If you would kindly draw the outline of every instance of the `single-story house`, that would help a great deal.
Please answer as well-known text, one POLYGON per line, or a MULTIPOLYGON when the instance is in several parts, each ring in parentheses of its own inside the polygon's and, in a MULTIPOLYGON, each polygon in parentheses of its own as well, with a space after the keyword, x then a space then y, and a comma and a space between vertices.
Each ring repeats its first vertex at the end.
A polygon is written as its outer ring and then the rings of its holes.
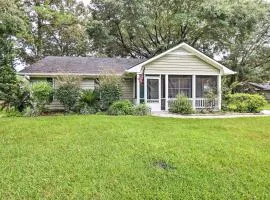
MULTIPOLYGON (((107 58, 85 57, 61 57, 49 56, 20 71, 18 74, 29 77, 30 81, 35 82, 35 81, 46 80, 52 82, 53 86, 56 87, 56 81, 57 76, 67 74, 77 75, 82 78, 81 87, 85 89, 94 89, 97 83, 97 80, 104 71, 113 71, 118 75, 123 77, 123 99, 129 99, 136 104, 145 103, 149 105, 153 111, 168 111, 169 103, 180 93, 185 94, 190 100, 194 109, 203 109, 209 104, 205 94, 210 89, 215 89, 216 93, 216 98, 212 103, 217 110, 221 109, 221 76, 235 74, 234 72, 190 46, 185 43, 182 43, 161 54, 147 60, 126 58, 107 58)), ((57 109, 62 107, 55 99, 50 106, 51 109, 57 109)))
POLYGON ((265 96, 266 100, 270 102, 270 82, 266 83, 255 83, 249 82, 250 85, 254 87, 256 92, 265 96))

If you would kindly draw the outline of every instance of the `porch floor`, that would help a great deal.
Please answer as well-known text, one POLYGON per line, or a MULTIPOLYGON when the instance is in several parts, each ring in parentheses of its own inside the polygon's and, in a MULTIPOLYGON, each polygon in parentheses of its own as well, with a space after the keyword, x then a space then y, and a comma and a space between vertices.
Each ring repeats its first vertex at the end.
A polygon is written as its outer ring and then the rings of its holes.
POLYGON ((195 114, 185 115, 170 113, 166 111, 153 111, 152 114, 152 116, 162 117, 173 118, 189 118, 208 119, 227 118, 231 118, 250 117, 261 117, 270 116, 270 112, 264 111, 263 111, 260 113, 255 114, 251 113, 224 113, 204 114, 195 114))

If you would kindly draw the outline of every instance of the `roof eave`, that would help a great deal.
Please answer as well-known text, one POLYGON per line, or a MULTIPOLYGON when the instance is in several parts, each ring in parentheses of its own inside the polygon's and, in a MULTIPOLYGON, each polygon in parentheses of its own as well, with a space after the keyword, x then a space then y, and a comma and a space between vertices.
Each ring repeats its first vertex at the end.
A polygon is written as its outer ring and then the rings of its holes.
MULTIPOLYGON (((25 76, 40 77, 49 77, 64 76, 69 75, 74 76, 78 76, 93 77, 97 77, 102 75, 102 73, 89 74, 85 73, 28 73, 18 72, 17 75, 25 76)), ((125 73, 116 73, 116 75, 121 76, 125 73)))

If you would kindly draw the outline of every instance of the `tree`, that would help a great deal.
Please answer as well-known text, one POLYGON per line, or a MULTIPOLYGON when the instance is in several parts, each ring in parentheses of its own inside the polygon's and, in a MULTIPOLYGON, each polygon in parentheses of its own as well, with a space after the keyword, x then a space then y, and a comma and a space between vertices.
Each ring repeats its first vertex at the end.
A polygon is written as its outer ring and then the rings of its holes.
POLYGON ((87 14, 87 11, 83 4, 73 0, 57 0, 51 1, 23 0, 22 2, 26 13, 30 22, 31 28, 30 32, 32 36, 29 40, 29 44, 27 46, 28 53, 24 55, 26 62, 32 62, 37 59, 47 56, 85 56, 90 51, 88 50, 89 42, 84 25, 87 14))
MULTIPOLYGON (((26 32, 26 24, 24 20, 24 16, 22 11, 18 7, 17 3, 13 0, 8 1, 6 0, 0 0, 0 101, 3 101, 4 104, 9 105, 16 101, 16 94, 20 95, 18 92, 18 88, 20 87, 19 83, 17 80, 16 75, 14 69, 14 64, 15 58, 18 58, 17 54, 18 50, 16 46, 17 42, 22 39, 26 32)), ((19 109, 22 107, 18 105, 19 109)))
POLYGON ((269 31, 270 23, 269 18, 270 5, 265 1, 245 0, 241 1, 201 0, 196 1, 184 0, 158 0, 154 1, 150 0, 121 0, 117 1, 107 0, 93 0, 91 4, 92 17, 88 23, 87 30, 93 44, 92 50, 110 56, 125 56, 150 58, 184 41, 212 58, 218 57, 220 61, 238 73, 235 78, 228 81, 230 83, 236 80, 240 81, 249 80, 255 76, 261 80, 265 78, 265 73, 269 67, 269 31))

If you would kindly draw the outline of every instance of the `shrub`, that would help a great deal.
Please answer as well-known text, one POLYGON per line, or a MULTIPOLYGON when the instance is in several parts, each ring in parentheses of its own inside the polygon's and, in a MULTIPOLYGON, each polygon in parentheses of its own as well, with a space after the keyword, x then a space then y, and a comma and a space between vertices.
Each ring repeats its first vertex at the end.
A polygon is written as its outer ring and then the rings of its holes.
POLYGON ((186 96, 181 94, 179 94, 176 96, 176 100, 173 101, 169 108, 169 111, 173 113, 189 114, 193 113, 193 110, 192 105, 186 96))
POLYGON ((134 108, 133 113, 135 115, 141 116, 145 115, 149 115, 151 112, 151 108, 145 104, 138 104, 140 105, 136 105, 134 108))
POLYGON ((231 94, 227 95, 226 100, 226 106, 227 110, 235 112, 240 112, 255 113, 260 112, 261 108, 267 103, 264 97, 260 95, 256 94, 237 93, 233 94, 231 94))
POLYGON ((111 115, 129 115, 133 114, 133 105, 130 101, 126 100, 120 100, 115 102, 114 102, 110 107, 108 111, 108 114, 111 115))
POLYGON ((120 100, 121 94, 121 78, 118 76, 113 74, 107 75, 109 74, 105 75, 102 75, 99 79, 99 86, 98 91, 100 100, 99 102, 101 111, 107 111, 114 101, 120 100))
POLYGON ((89 106, 94 106, 95 103, 97 99, 97 95, 96 92, 90 89, 86 89, 82 90, 80 95, 79 100, 80 103, 85 105, 85 104, 89 106))
POLYGON ((10 88, 12 91, 10 95, 9 92, 6 96, 2 91, 0 94, 1 100, 1 109, 6 109, 7 113, 9 110, 10 109, 14 109, 19 112, 22 112, 26 107, 31 105, 30 91, 29 86, 29 82, 23 79, 19 78, 16 83, 14 83, 10 88))
POLYGON ((59 86, 55 91, 55 97, 62 103, 64 107, 66 112, 74 111, 77 105, 75 104, 77 103, 81 93, 80 92, 80 87, 79 83, 80 83, 78 79, 70 77, 62 77, 58 79, 58 82, 59 86))
POLYGON ((206 97, 206 111, 211 112, 213 112, 215 108, 215 102, 214 104, 216 97, 217 99, 217 93, 216 89, 212 89, 214 88, 210 89, 207 91, 206 92, 204 96, 205 99, 206 97))
POLYGON ((79 112, 81 113, 79 114, 95 114, 97 112, 96 108, 92 106, 84 105, 84 106, 80 108, 79 112))
POLYGON ((53 89, 51 85, 47 82, 43 81, 42 82, 38 82, 33 84, 31 90, 31 92, 32 98, 34 102, 34 106, 39 112, 43 112, 45 109, 45 105, 51 102, 52 100, 53 93, 53 89))
POLYGON ((16 109, 17 108, 11 107, 13 108, 6 109, 2 109, 3 111, 3 116, 8 117, 21 117, 22 115, 23 114, 16 109))
POLYGON ((79 101, 78 106, 77 112, 78 110, 80 114, 92 114, 96 113, 98 109, 97 108, 97 96, 96 92, 90 89, 85 89, 87 90, 82 90, 78 101, 79 101))
POLYGON ((40 110, 36 107, 31 108, 33 107, 28 107, 24 110, 24 114, 22 114, 26 117, 33 117, 41 115, 40 114, 40 110))

